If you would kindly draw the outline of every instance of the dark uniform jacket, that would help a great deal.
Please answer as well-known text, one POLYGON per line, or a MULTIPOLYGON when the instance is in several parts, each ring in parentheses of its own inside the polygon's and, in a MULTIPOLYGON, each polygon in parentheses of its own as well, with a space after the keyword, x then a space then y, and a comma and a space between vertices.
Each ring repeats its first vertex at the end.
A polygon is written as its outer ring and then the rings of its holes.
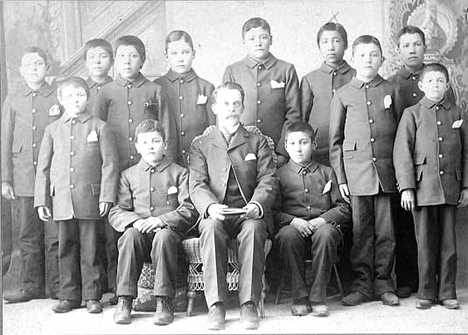
POLYGON ((335 172, 339 184, 347 183, 351 194, 357 196, 376 195, 381 190, 386 193, 397 191, 393 161, 393 145, 398 123, 402 110, 400 105, 401 101, 401 95, 396 85, 385 80, 378 75, 369 83, 364 83, 355 77, 347 84, 336 91, 331 103, 330 128, 330 159, 331 165, 335 172))
POLYGON ((52 204, 54 220, 85 219, 100 219, 99 212, 99 202, 115 203, 119 172, 117 151, 112 133, 105 122, 85 112, 76 118, 72 118, 66 114, 46 128, 40 151, 35 189, 35 207, 42 206, 50 206, 50 197, 52 197, 52 204))
POLYGON ((323 218, 328 224, 332 224, 344 233, 350 230, 351 224, 351 212, 349 204, 344 201, 340 194, 334 172, 331 168, 313 161, 306 167, 297 164, 290 159, 289 162, 278 170, 279 182, 279 190, 275 207, 275 219, 278 229, 289 224, 295 218, 299 218, 309 220, 319 217, 323 218))
POLYGON ((107 84, 113 81, 112 77, 109 76, 108 75, 103 83, 98 83, 93 80, 89 77, 86 81, 88 85, 90 92, 89 100, 88 101, 88 105, 87 109, 92 112, 94 109, 96 98, 102 87, 107 84))
POLYGON ((263 134, 272 138, 277 147, 276 151, 287 156, 282 138, 282 133, 290 124, 301 120, 299 83, 295 68, 292 64, 283 61, 275 58, 271 53, 267 59, 262 65, 248 56, 242 60, 228 66, 225 71, 223 78, 223 82, 230 81, 235 82, 241 85, 245 92, 245 109, 240 121, 245 125, 254 125, 258 127, 263 134))
POLYGON ((314 158, 318 161, 323 164, 329 165, 329 134, 330 112, 330 103, 333 95, 337 89, 348 83, 355 74, 355 70, 346 62, 336 69, 323 62, 320 68, 309 73, 303 77, 300 85, 302 102, 301 105, 303 121, 309 123, 316 130, 318 129, 315 139, 317 146, 314 152, 314 158))
POLYGON ((187 159, 191 143, 195 137, 201 134, 209 126, 215 124, 215 116, 211 109, 211 97, 214 87, 211 83, 197 76, 193 69, 186 74, 181 75, 171 70, 165 75, 153 81, 161 86, 163 92, 167 96, 168 100, 169 109, 176 121, 178 140, 177 163, 183 166, 187 166, 187 159))
POLYGON ((109 214, 109 222, 116 230, 122 232, 126 227, 130 226, 139 219, 145 219, 149 217, 158 217, 172 229, 178 231, 183 234, 187 230, 194 224, 198 215, 189 197, 188 184, 188 170, 170 161, 165 157, 153 167, 142 159, 135 165, 122 172, 120 179, 117 204, 111 210, 109 214))
POLYGON ((116 141, 121 171, 137 163, 141 157, 136 151, 135 144, 135 128, 142 121, 146 119, 158 119, 164 128, 168 145, 166 153, 169 159, 173 161, 176 157, 177 145, 177 133, 175 120, 168 109, 167 100, 161 92, 161 87, 147 79, 140 73, 138 77, 132 82, 127 81, 119 75, 116 80, 102 87, 96 99, 93 115, 97 116, 101 119, 107 122, 114 135, 116 141))
MULTIPOLYGON (((271 215, 271 211, 278 189, 278 182, 276 172, 276 165, 273 160, 272 153, 264 136, 249 132, 241 124, 228 145, 219 128, 214 126, 209 128, 201 135, 195 138, 191 146, 189 161, 190 174, 189 181, 190 196, 197 210, 203 217, 207 217, 207 210, 210 204, 222 203, 226 194, 230 171, 232 170, 237 181, 239 189, 246 202, 259 204, 265 217, 271 215)), ((266 218, 270 234, 274 232, 273 221, 266 218)))
POLYGON ((7 96, 3 106, 1 125, 1 148, 2 182, 10 182, 14 189, 16 196, 34 196, 34 185, 40 146, 45 129, 47 125, 60 118, 61 112, 58 102, 55 88, 45 83, 36 91, 32 91, 24 82, 16 93, 7 96))
POLYGON ((460 194, 460 188, 468 187, 468 144, 466 119, 462 110, 445 99, 438 103, 434 102, 424 97, 418 104, 406 109, 399 124, 394 149, 394 160, 397 179, 400 191, 407 189, 416 189, 416 205, 421 206, 439 205, 443 204, 457 205, 460 194))

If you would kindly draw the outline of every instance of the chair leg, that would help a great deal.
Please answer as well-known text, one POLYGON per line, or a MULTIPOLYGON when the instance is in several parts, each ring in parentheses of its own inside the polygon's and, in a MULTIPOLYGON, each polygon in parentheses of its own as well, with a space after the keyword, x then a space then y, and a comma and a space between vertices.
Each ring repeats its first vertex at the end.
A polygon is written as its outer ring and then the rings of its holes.
POLYGON ((281 275, 280 280, 275 296, 275 305, 277 305, 281 303, 281 295, 284 285, 285 279, 285 275, 286 277, 285 271, 281 271, 281 275))
POLYGON ((188 317, 192 316, 193 314, 194 301, 197 295, 196 291, 193 291, 189 290, 187 294, 188 301, 187 308, 187 313, 186 313, 188 317))
POLYGON ((262 287, 261 294, 259 302, 259 306, 260 317, 263 318, 265 317, 265 306, 266 288, 266 283, 265 274, 263 274, 262 277, 262 287))
POLYGON ((338 287, 341 297, 344 297, 344 293, 341 281, 336 264, 333 264, 333 270, 335 274, 338 287))

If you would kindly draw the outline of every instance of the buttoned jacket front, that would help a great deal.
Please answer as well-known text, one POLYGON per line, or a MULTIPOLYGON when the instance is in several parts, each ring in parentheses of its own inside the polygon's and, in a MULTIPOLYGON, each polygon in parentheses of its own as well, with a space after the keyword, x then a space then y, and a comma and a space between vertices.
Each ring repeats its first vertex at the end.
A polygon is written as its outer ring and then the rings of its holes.
POLYGON ((426 206, 446 204, 457 206, 461 187, 468 187, 468 149, 467 126, 464 114, 457 106, 453 105, 445 98, 441 103, 436 103, 424 97, 417 105, 407 108, 404 112, 398 128, 394 149, 394 159, 397 179, 400 191, 413 188, 416 192, 416 205, 421 206, 426 206))
POLYGON ((109 83, 113 81, 112 77, 108 76, 107 75, 105 79, 102 83, 98 83, 89 77, 86 81, 90 91, 90 93, 88 101, 88 105, 87 109, 90 111, 93 111, 95 107, 95 102, 98 94, 102 88, 104 86, 109 83))
POLYGON ((86 112, 75 118, 72 118, 66 114, 46 128, 41 146, 39 158, 35 189, 35 207, 42 206, 50 206, 50 197, 52 197, 53 220, 88 219, 99 219, 99 202, 115 203, 119 173, 117 152, 113 136, 111 131, 104 121, 92 116, 86 112))
POLYGON ((176 159, 177 143, 177 131, 175 120, 169 111, 167 103, 167 98, 161 92, 161 86, 150 81, 141 74, 132 82, 126 80, 119 75, 116 80, 102 87, 97 97, 93 114, 94 115, 107 122, 114 135, 116 141, 121 171, 135 164, 139 161, 140 157, 135 148, 135 129, 140 122, 146 119, 154 119, 158 120, 164 128, 166 134, 167 146, 166 154, 170 160, 176 159))
POLYGON ((211 109, 211 96, 214 90, 214 86, 209 82, 197 76, 193 68, 186 74, 180 75, 171 70, 165 75, 153 81, 161 86, 163 91, 168 99, 169 109, 176 121, 177 128, 178 142, 177 163, 183 166, 187 166, 187 159, 191 143, 195 137, 201 134, 209 126, 215 124, 215 116, 211 109))
POLYGON ((330 159, 331 165, 334 170, 339 184, 348 184, 351 195, 360 196, 379 194, 380 190, 386 193, 397 191, 393 161, 393 144, 399 119, 402 111, 401 104, 401 95, 396 85, 385 80, 378 75, 369 83, 364 83, 355 77, 347 84, 336 91, 331 103, 330 128, 330 159))
POLYGON ((271 53, 266 61, 260 64, 247 55, 243 60, 228 66, 225 71, 223 78, 223 82, 231 81, 240 84, 245 92, 245 108, 241 120, 244 125, 252 125, 256 126, 261 130, 263 134, 272 138, 277 148, 276 151, 287 156, 284 146, 284 141, 280 140, 284 131, 290 124, 301 120, 299 83, 296 71, 293 65, 284 61, 277 59, 271 53))
POLYGON ((55 88, 45 83, 36 91, 31 90, 24 82, 15 94, 8 95, 3 106, 1 128, 1 150, 2 172, 2 181, 11 183, 13 187, 16 196, 34 196, 34 185, 40 146, 46 126, 61 117, 61 110, 57 100, 56 92, 55 88))
MULTIPOLYGON (((222 203, 226 195, 230 170, 232 169, 240 191, 246 202, 256 202, 261 206, 265 217, 269 216, 278 190, 278 183, 275 165, 270 148, 264 136, 250 132, 240 125, 229 145, 218 127, 213 126, 205 131, 203 135, 195 138, 191 146, 189 161, 190 174, 189 179, 189 188, 191 198, 200 215, 206 217, 209 205, 216 203, 222 203)), ((274 232, 273 221, 266 218, 270 233, 274 232)))

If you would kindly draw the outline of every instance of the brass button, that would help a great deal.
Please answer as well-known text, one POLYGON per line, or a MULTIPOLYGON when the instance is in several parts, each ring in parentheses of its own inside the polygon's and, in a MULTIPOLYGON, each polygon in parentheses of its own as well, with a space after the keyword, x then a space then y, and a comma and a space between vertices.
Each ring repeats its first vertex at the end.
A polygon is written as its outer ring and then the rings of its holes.
POLYGON ((36 143, 32 143, 32 147, 35 148, 37 147, 37 144, 36 143))
POLYGON ((263 121, 261 119, 257 119, 257 123, 261 123, 263 121))
POLYGON ((437 121, 436 124, 439 126, 442 124, 441 121, 437 121))
POLYGON ((186 116, 182 113, 181 115, 180 113, 180 117, 183 118, 186 116))
POLYGON ((182 149, 182 154, 185 154, 186 152, 186 150, 184 149, 182 149))
POLYGON ((129 137, 129 141, 132 142, 133 141, 133 137, 129 137))
POLYGON ((132 104, 132 101, 128 100, 130 101, 127 101, 127 104, 130 105, 132 104))
POLYGON ((376 157, 374 157, 372 158, 373 162, 376 162, 377 161, 376 157))
POLYGON ((181 131, 180 135, 183 136, 185 136, 185 132, 183 131, 181 131))
POLYGON ((373 119, 369 119, 369 123, 372 124, 374 123, 374 120, 373 119))
POLYGON ((75 170, 72 166, 69 170, 70 172, 74 172, 75 170))
POLYGON ((375 142, 375 138, 371 137, 370 140, 373 144, 375 142))
POLYGON ((74 184, 70 184, 70 189, 74 189, 75 187, 75 185, 74 184))
POLYGON ((150 211, 154 211, 155 208, 152 206, 150 207, 150 211))
POLYGON ((369 85, 366 84, 365 87, 367 89, 369 89, 369 85))
POLYGON ((443 137, 439 137, 438 140, 439 142, 443 141, 443 137))
POLYGON ((179 96, 179 100, 182 100, 183 98, 183 96, 179 96))
POLYGON ((413 97, 417 97, 417 93, 413 93, 412 95, 413 97))
POLYGON ((131 155, 129 156, 130 160, 133 160, 135 158, 133 157, 135 156, 131 155))
POLYGON ((129 90, 130 89, 132 88, 132 84, 130 82, 128 85, 129 90))
POLYGON ((35 126, 32 126, 32 130, 34 131, 37 130, 37 126, 33 125, 35 126))
POLYGON ((128 122, 131 123, 133 122, 133 119, 129 118, 131 119, 128 119, 128 122))
POLYGON ((367 101, 366 104, 369 106, 372 104, 371 101, 367 101))
POLYGON ((34 91, 32 94, 33 97, 36 97, 37 95, 36 91, 35 93, 34 91))
POLYGON ((258 87, 262 86, 261 85, 260 81, 259 83, 258 81, 256 85, 258 86, 256 87, 258 87))
POLYGON ((72 134, 70 137, 71 140, 74 140, 75 138, 74 134, 73 136, 72 134))
POLYGON ((444 157, 443 154, 439 154, 438 157, 441 159, 444 157))
POLYGON ((440 175, 444 175, 444 171, 442 170, 440 170, 439 173, 440 175))
POLYGON ((304 189, 304 192, 307 193, 309 192, 309 189, 305 188, 307 189, 304 189))
POLYGON ((33 165, 36 166, 37 166, 37 161, 33 161, 33 165))
POLYGON ((32 110, 32 113, 36 113, 36 109, 34 107, 32 110))
POLYGON ((152 186, 150 189, 151 192, 154 192, 155 190, 154 186, 153 188, 152 186))
POLYGON ((257 103, 258 105, 262 103, 261 102, 260 100, 257 100, 257 103))
POLYGON ((75 154, 74 150, 73 152, 72 150, 70 153, 70 156, 74 156, 75 154))

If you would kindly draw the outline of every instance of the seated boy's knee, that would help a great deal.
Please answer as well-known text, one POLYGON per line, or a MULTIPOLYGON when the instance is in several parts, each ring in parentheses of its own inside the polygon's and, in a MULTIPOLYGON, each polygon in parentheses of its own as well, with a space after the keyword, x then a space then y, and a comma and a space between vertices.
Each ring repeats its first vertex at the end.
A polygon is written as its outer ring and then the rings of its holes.
POLYGON ((336 239, 339 239, 340 235, 337 228, 335 227, 331 224, 323 224, 316 230, 312 236, 312 240, 328 241, 336 239))
POLYGON ((287 226, 282 227, 275 236, 275 240, 282 241, 286 241, 290 239, 299 237, 302 238, 302 237, 299 231, 294 227, 290 225, 285 225, 287 226))
POLYGON ((132 227, 127 229, 126 229, 120 238, 119 237, 118 243, 119 247, 123 244, 127 243, 127 242, 142 238, 142 234, 136 228, 132 227))

